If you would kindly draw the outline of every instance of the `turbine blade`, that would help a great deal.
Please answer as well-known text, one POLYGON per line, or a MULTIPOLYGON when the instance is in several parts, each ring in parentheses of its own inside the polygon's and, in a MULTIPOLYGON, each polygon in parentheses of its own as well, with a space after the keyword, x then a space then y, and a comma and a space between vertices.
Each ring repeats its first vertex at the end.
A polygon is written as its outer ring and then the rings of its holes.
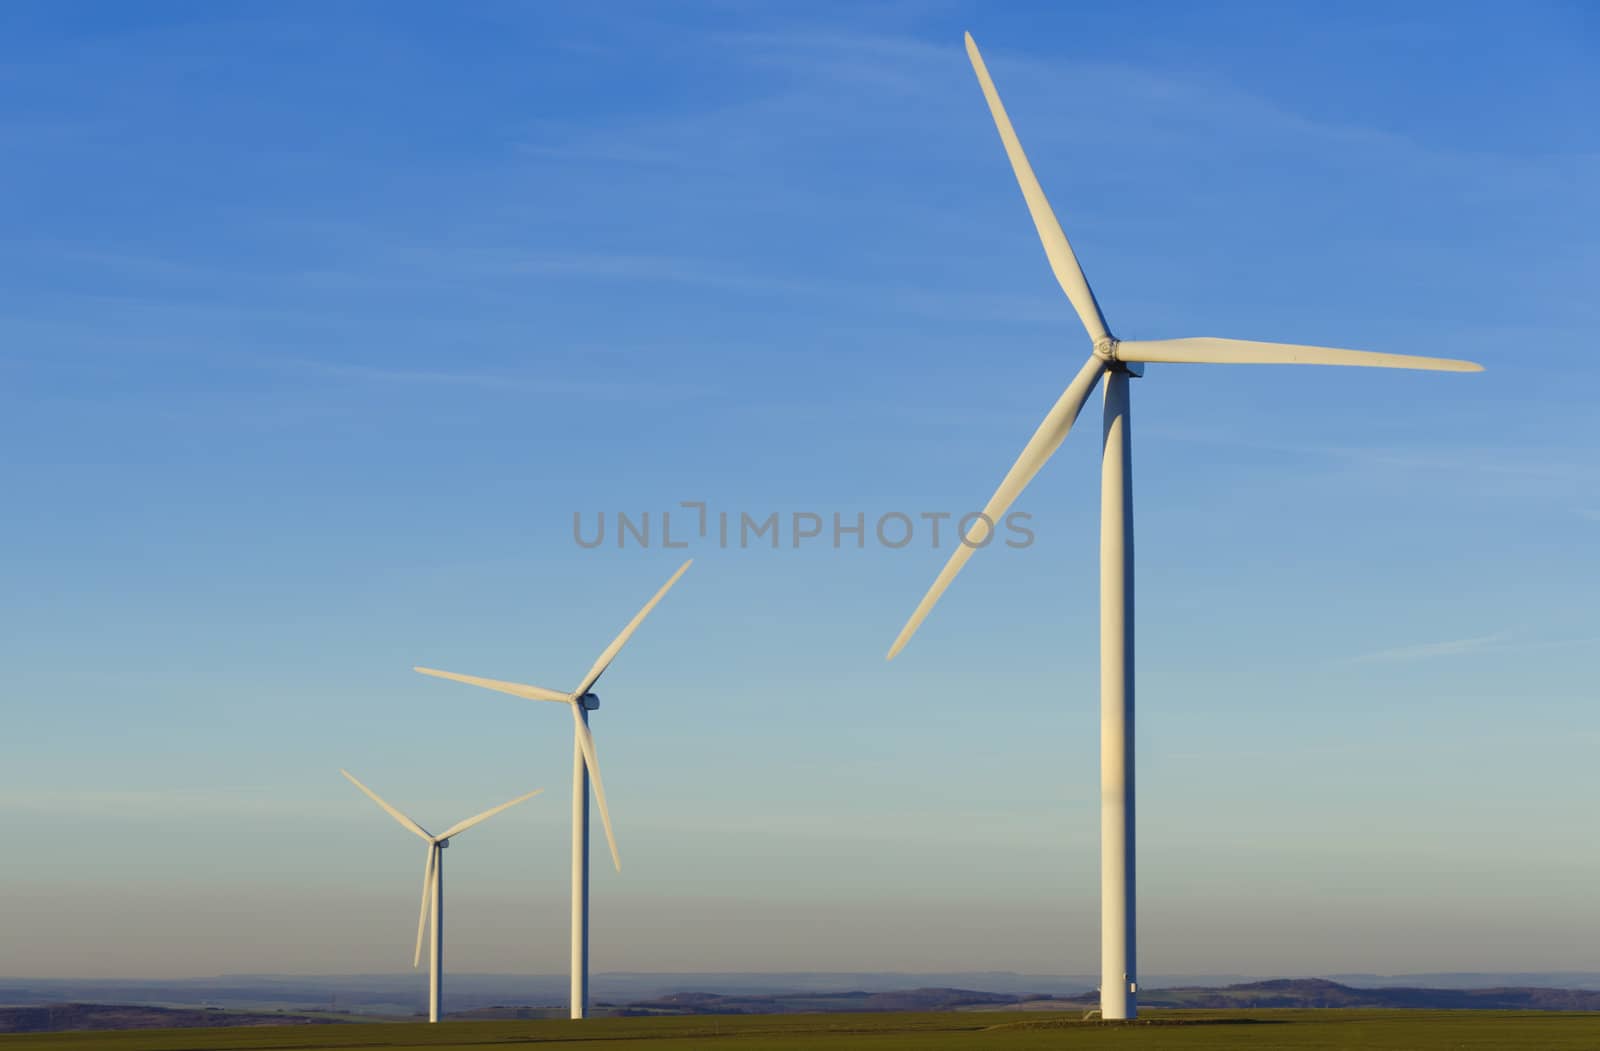
POLYGON ((537 789, 456 824, 438 837, 439 841, 445 841, 495 815, 541 793, 544 789, 537 789))
POLYGON ((419 666, 412 670, 425 675, 465 683, 533 700, 560 702, 567 702, 571 699, 569 695, 541 687, 455 673, 419 666))
POLYGON ((1482 372, 1482 366, 1471 361, 1312 346, 1205 337, 1164 340, 1119 342, 1113 351, 1119 360, 1135 362, 1177 363, 1330 365, 1459 372, 1482 372))
POLYGON ((425 868, 422 892, 422 900, 417 930, 416 945, 413 966, 415 970, 420 964, 420 957, 423 945, 424 934, 430 910, 431 891, 436 857, 439 848, 436 843, 430 843, 425 868))
POLYGON ((585 762, 597 801, 605 833, 616 870, 620 873, 620 859, 609 815, 607 802, 591 732, 579 713, 578 702, 574 702, 572 709, 576 727, 576 735, 584 756, 585 762))
POLYGON ((967 51, 1054 274, 1092 340, 1097 342, 1109 336, 1107 325, 1085 276, 1022 147, 976 44, 969 32, 965 37, 967 51))
POLYGON ((341 769, 340 773, 394 818, 400 824, 420 837, 431 842, 434 838, 417 823, 388 803, 346 770, 341 769))
POLYGON ((692 564, 692 559, 686 561, 644 606, 601 654, 577 689, 570 695, 570 699, 578 699, 588 692, 598 680, 621 649, 648 615, 692 564))
MULTIPOLYGON (((1058 448, 1068 433, 1105 368, 1105 362, 1092 354, 1042 422, 982 512, 995 527, 1023 490, 1058 448)), ((957 574, 976 550, 968 541, 981 536, 989 527, 980 519, 968 531, 897 637, 886 658, 891 660, 904 648, 957 574)))

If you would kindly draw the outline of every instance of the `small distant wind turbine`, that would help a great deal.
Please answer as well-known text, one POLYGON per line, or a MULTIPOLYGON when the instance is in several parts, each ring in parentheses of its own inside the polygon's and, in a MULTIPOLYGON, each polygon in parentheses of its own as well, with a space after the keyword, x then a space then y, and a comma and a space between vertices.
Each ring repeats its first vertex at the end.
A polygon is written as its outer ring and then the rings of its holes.
POLYGON ((644 606, 596 660, 577 688, 568 694, 541 687, 418 667, 413 670, 425 675, 452 680, 530 699, 569 704, 574 720, 574 738, 570 987, 570 1018, 586 1018, 588 999, 589 912, 588 908, 589 848, 588 798, 590 778, 615 868, 620 872, 620 859, 615 841, 591 731, 588 726, 588 713, 599 708, 599 697, 590 691, 642 622, 692 564, 693 559, 686 561, 644 606))
POLYGON ((1321 347, 1211 338, 1121 342, 1113 337, 1085 277, 1020 144, 973 38, 967 33, 965 46, 1055 276, 1094 344, 1089 358, 1055 403, 984 509, 984 516, 970 528, 888 651, 889 660, 903 649, 959 571, 1063 441, 1097 382, 1105 376, 1101 501, 1101 856, 1102 954, 1101 1011, 1105 1019, 1136 1018, 1136 982, 1133 723, 1134 703, 1133 565, 1129 378, 1142 375, 1143 363, 1280 364, 1341 365, 1465 372, 1482 370, 1480 365, 1464 361, 1321 347))
POLYGON ((456 824, 440 835, 435 836, 387 802, 347 771, 341 769, 341 774, 375 802, 401 825, 427 842, 428 846, 413 967, 419 966, 424 932, 432 912, 429 982, 429 1022, 438 1022, 443 966, 443 937, 444 909, 442 885, 442 851, 448 846, 451 838, 503 811, 539 794, 544 789, 537 789, 456 824))

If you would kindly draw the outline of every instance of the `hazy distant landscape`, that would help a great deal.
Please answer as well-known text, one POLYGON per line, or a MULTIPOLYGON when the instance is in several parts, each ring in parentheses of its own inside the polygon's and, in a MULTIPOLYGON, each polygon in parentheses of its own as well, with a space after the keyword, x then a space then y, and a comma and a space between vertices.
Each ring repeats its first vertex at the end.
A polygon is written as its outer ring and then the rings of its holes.
MULTIPOLYGON (((325 1011, 404 1016, 425 1009, 426 983, 414 973, 358 975, 237 975, 165 980, 115 979, 39 979, 0 977, 0 1006, 88 1003, 268 1011, 325 1011)), ((962 989, 1021 998, 1076 999, 1095 986, 1097 978, 1089 974, 1057 975, 975 971, 926 973, 904 972, 683 973, 607 972, 592 977, 594 999, 611 1007, 688 993, 709 994, 732 998, 778 998, 818 994, 879 994, 921 989, 962 989)), ((1600 992, 1600 971, 1449 973, 1445 972, 1391 975, 1341 974, 1318 976, 1353 989, 1420 988, 1438 991, 1518 988, 1600 992)), ((451 1011, 468 1012, 503 1006, 552 1006, 566 1003, 566 975, 461 974, 449 976, 451 1011)), ((1203 991, 1272 980, 1266 976, 1156 974, 1146 980, 1146 998, 1160 991, 1182 992, 1189 1003, 1203 991)))
MULTIPOLYGON (((426 1007, 423 988, 414 975, 363 976, 237 976, 169 981, 4 980, 0 985, 0 1032, 17 1032, 349 1023, 417 1016, 426 1007)), ((727 974, 607 974, 595 980, 597 1014, 612 1016, 690 1016, 975 1011, 1084 1012, 1098 1002, 1091 977, 980 973, 931 975, 887 973, 727 974)), ((1150 1008, 1220 1010, 1335 1008, 1438 1010, 1600 1011, 1600 973, 1575 972, 1562 974, 1446 974, 1239 981, 1176 976, 1142 990, 1141 1003, 1150 1008)), ((565 976, 462 975, 452 980, 450 1019, 483 1021, 564 1017, 565 976)))

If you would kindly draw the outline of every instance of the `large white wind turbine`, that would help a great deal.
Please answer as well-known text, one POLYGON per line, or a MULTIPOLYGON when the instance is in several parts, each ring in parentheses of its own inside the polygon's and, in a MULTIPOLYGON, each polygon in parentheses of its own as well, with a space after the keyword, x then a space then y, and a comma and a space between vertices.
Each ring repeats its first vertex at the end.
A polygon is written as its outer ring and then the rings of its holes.
POLYGON ((589 912, 588 908, 589 854, 588 796, 591 780, 614 865, 620 873, 620 863, 591 732, 588 726, 589 713, 599 708, 599 697, 590 691, 643 621, 690 566, 692 558, 683 564, 603 651, 575 690, 565 693, 541 687, 417 667, 413 670, 423 674, 456 681, 535 700, 565 703, 570 707, 574 722, 574 738, 570 986, 570 1018, 579 1019, 586 1017, 588 1001, 589 912))
POLYGON ((437 1022, 439 1017, 443 964, 443 934, 444 914, 442 862, 443 852, 451 838, 489 818, 540 793, 544 789, 537 789, 458 823, 436 837, 387 802, 346 770, 341 770, 342 775, 374 801, 401 825, 421 838, 428 844, 413 966, 420 964, 424 931, 428 926, 431 913, 431 930, 429 984, 429 1022, 437 1022))
POLYGON ((1136 1018, 1133 705, 1134 701, 1133 565, 1129 378, 1143 375, 1143 363, 1166 362, 1222 364, 1320 364, 1465 372, 1482 370, 1480 365, 1463 361, 1297 345, 1213 338, 1120 341, 1112 336, 1088 283, 1026 157, 971 34, 966 35, 967 51, 1052 269, 1093 343, 1091 355, 1053 406, 984 509, 985 519, 974 522, 887 653, 890 660, 904 648, 948 585, 1064 439, 1096 384, 1105 376, 1101 501, 1101 792, 1102 1016, 1108 1019, 1136 1018))

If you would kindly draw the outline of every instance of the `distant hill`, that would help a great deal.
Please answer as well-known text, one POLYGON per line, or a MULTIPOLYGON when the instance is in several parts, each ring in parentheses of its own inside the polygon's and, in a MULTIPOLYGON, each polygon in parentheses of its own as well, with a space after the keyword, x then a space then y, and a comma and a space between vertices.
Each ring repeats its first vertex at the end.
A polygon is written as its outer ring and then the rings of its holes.
POLYGON ((1311 1008, 1332 1007, 1455 1009, 1600 1010, 1600 991, 1555 989, 1534 987, 1504 987, 1469 989, 1446 989, 1419 987, 1356 988, 1325 979, 1281 979, 1238 984, 1220 988, 1186 987, 1142 991, 1139 997, 1140 1006, 1206 1008, 1213 1009, 1283 1007, 1311 1008))
MULTIPOLYGON (((1185 987, 1140 990, 1139 1002, 1142 1007, 1213 1009, 1302 1008, 1384 1008, 1600 1011, 1600 991, 1515 987, 1479 989, 1438 989, 1415 987, 1357 988, 1324 979, 1279 979, 1235 984, 1219 988, 1185 987)), ((1063 997, 993 993, 952 988, 922 988, 890 992, 803 993, 764 995, 685 992, 617 1006, 613 1013, 632 1015, 773 1014, 841 1012, 1091 1008, 1099 1001, 1093 990, 1063 997)))
POLYGON ((0 1007, 0 1033, 7 1033, 241 1026, 265 1026, 337 1023, 338 1019, 282 1012, 242 1012, 217 1009, 168 1008, 152 1006, 66 1003, 23 1007, 0 1007))

